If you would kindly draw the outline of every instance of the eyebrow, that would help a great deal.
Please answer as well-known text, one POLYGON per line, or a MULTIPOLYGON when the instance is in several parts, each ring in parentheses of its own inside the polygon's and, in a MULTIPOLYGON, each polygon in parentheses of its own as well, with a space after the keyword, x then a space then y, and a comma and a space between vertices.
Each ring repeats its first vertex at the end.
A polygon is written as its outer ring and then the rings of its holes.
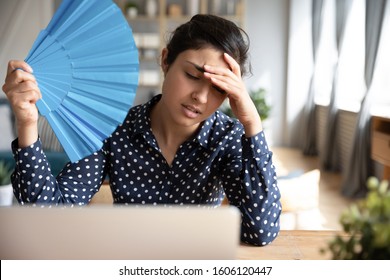
POLYGON ((188 63, 192 65, 200 72, 204 73, 205 71, 203 66, 197 65, 197 64, 190 61, 185 61, 188 63))
MULTIPOLYGON (((197 64, 190 61, 185 61, 188 63, 192 65, 200 72, 204 73, 206 72, 203 66, 197 65, 197 64)), ((222 94, 226 94, 227 93, 223 90, 215 86, 214 87, 215 89, 222 94)))

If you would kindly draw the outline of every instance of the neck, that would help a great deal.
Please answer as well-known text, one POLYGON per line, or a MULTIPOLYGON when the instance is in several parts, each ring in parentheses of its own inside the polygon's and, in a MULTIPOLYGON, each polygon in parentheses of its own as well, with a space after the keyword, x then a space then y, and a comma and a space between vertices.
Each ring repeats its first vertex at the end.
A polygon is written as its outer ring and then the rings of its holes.
POLYGON ((174 122, 165 111, 163 107, 159 101, 154 107, 151 112, 151 128, 162 154, 169 165, 171 166, 174 158, 181 144, 182 144, 192 136, 196 131, 197 127, 189 127, 187 128, 179 125, 174 122))
POLYGON ((185 127, 177 124, 172 120, 170 119, 169 114, 165 112, 163 106, 161 106, 161 102, 158 102, 154 107, 151 112, 151 126, 153 133, 160 144, 168 145, 169 143, 180 146, 184 142, 190 138, 197 130, 197 127, 185 127))

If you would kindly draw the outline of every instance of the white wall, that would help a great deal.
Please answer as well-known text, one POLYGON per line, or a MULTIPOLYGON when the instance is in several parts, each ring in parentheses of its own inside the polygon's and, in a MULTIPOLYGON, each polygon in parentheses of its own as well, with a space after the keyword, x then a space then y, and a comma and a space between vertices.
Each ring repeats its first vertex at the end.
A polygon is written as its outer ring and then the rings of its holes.
MULTIPOLYGON (((23 60, 27 55, 40 30, 46 27, 53 13, 53 0, 0 0, 0 82, 2 86, 6 73, 8 61, 12 59, 23 60)), ((4 98, 4 94, 1 94, 0 98, 4 98)))
POLYGON ((288 41, 287 82, 285 102, 286 102, 285 115, 285 123, 284 142, 290 146, 299 147, 300 145, 302 130, 302 111, 307 100, 310 80, 313 64, 313 60, 311 38, 311 0, 290 0, 289 40, 288 41))
POLYGON ((285 102, 286 82, 288 35, 289 11, 289 4, 290 0, 246 0, 246 19, 245 28, 251 40, 251 46, 250 50, 253 76, 247 79, 246 83, 249 89, 263 87, 268 91, 267 96, 272 107, 270 119, 265 124, 265 129, 269 144, 277 146, 285 145, 284 136, 285 127, 284 123, 285 117, 285 102))

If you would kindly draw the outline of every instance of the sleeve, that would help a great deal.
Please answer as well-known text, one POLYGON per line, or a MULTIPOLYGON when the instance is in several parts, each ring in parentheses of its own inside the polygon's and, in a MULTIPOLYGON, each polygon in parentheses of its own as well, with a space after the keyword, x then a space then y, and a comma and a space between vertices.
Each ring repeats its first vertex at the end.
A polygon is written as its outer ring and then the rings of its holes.
POLYGON ((11 179, 15 196, 20 204, 32 203, 33 204, 53 204, 51 205, 66 204, 83 205, 88 204, 92 197, 99 189, 105 177, 105 158, 102 151, 97 152, 74 163, 68 163, 56 178, 52 175, 49 163, 42 149, 42 145, 40 139, 29 147, 23 148, 17 148, 17 139, 12 142, 12 148, 16 165, 13 173, 11 179))
POLYGON ((246 243, 259 246, 263 246, 272 242, 278 235, 280 228, 279 220, 282 208, 280 201, 280 193, 277 184, 277 180, 275 168, 272 161, 272 153, 269 149, 265 137, 264 132, 261 132, 253 137, 247 138, 242 134, 241 139, 242 146, 239 153, 235 152, 226 165, 226 168, 222 174, 226 174, 224 180, 224 189, 230 204, 237 206, 241 212, 242 217, 241 234, 241 240, 246 243))

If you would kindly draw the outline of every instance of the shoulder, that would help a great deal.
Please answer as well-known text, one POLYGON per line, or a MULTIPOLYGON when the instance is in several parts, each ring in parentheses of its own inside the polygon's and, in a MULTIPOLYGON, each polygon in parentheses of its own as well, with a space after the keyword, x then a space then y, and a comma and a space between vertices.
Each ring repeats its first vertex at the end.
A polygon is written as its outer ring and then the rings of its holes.
POLYGON ((142 128, 142 124, 147 126, 150 122, 150 112, 152 108, 161 98, 161 94, 160 94, 151 98, 150 100, 143 104, 136 105, 131 108, 130 109, 122 125, 129 126, 137 125, 138 123, 142 128))
POLYGON ((132 137, 138 134, 141 134, 145 132, 150 130, 150 112, 151 108, 154 104, 156 102, 156 98, 152 98, 151 100, 143 104, 136 105, 130 108, 122 123, 120 124, 106 141, 107 142, 114 140, 119 137, 121 138, 126 137, 132 137))

